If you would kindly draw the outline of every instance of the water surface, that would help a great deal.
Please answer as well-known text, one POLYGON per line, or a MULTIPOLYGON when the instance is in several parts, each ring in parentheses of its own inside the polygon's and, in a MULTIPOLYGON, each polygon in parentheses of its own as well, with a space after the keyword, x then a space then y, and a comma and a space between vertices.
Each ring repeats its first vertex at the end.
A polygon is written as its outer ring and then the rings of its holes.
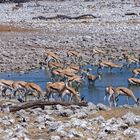
MULTIPOLYGON (((104 100, 105 92, 105 87, 111 85, 116 87, 117 86, 121 86, 128 87, 128 84, 127 79, 132 76, 132 69, 134 68, 130 68, 128 69, 124 68, 121 72, 119 69, 113 69, 112 72, 109 72, 108 69, 104 69, 102 70, 103 74, 102 76, 102 80, 97 80, 94 85, 89 85, 86 79, 85 81, 84 81, 80 89, 80 92, 81 96, 85 96, 85 99, 96 104, 101 103, 108 105, 108 103, 107 98, 105 102, 104 100)), ((48 82, 50 81, 48 73, 46 70, 38 69, 35 70, 24 74, 16 73, 0 73, 0 79, 18 80, 22 80, 30 82, 34 82, 40 85, 45 92, 45 87, 47 83, 48 82)), ((140 86, 130 86, 129 88, 134 92, 135 96, 140 98, 140 86)), ((127 100, 125 96, 121 96, 119 99, 119 105, 122 105, 127 103, 127 100)), ((94 69, 90 73, 96 75, 97 68, 95 67, 91 67, 94 69)), ((134 104, 134 101, 131 99, 129 99, 129 103, 130 105, 134 104)), ((87 66, 86 68, 90 67, 91 66, 87 66)), ((138 78, 140 78, 139 76, 138 78)))

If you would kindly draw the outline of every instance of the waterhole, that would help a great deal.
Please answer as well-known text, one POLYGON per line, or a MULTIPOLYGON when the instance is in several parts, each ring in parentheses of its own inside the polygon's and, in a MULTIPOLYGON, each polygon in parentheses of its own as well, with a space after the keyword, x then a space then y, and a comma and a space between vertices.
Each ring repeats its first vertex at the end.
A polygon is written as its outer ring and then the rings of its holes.
MULTIPOLYGON (((80 88, 80 94, 81 96, 85 96, 85 100, 91 102, 92 102, 95 104, 102 103, 108 105, 107 97, 105 101, 104 102, 105 91, 105 87, 111 85, 115 87, 120 86, 128 87, 129 88, 133 91, 135 96, 140 98, 140 86, 129 86, 127 80, 130 77, 132 77, 132 69, 135 67, 130 67, 132 68, 123 68, 122 72, 118 69, 113 69, 110 73, 108 69, 103 69, 102 72, 102 78, 101 80, 97 80, 94 85, 89 85, 87 80, 84 80, 82 85, 80 88)), ((50 81, 49 77, 48 72, 47 70, 37 69, 30 72, 22 74, 16 73, 0 73, 0 78, 2 79, 17 80, 21 80, 30 82, 34 82, 40 85, 45 92, 45 87, 47 83, 48 82, 50 81)), ((127 104, 127 100, 126 96, 120 96, 118 103, 120 105, 127 104)), ((97 69, 96 67, 92 67, 92 69, 91 74, 97 75, 97 69)), ((135 102, 130 97, 129 101, 129 105, 133 105, 135 102)), ((85 67, 88 68, 89 68, 89 66, 85 67)), ((138 78, 140 78, 139 75, 138 78)))

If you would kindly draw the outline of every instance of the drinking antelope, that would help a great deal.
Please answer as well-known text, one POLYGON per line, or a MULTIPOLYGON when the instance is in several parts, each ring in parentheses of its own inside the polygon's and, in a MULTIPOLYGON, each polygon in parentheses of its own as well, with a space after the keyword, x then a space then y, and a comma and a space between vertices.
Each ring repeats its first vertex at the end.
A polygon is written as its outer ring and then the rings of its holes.
POLYGON ((39 96, 45 97, 46 94, 44 93, 42 89, 38 84, 30 82, 26 82, 28 83, 25 85, 26 90, 26 94, 25 97, 26 95, 25 100, 27 100, 27 96, 31 91, 32 95, 33 95, 38 98, 41 97, 39 96))
POLYGON ((119 95, 123 95, 127 97, 127 102, 128 101, 128 97, 129 99, 131 97, 135 102, 135 103, 139 105, 139 98, 136 98, 132 90, 129 89, 125 87, 118 87, 114 89, 114 93, 117 98, 119 95))
POLYGON ((13 90, 12 85, 14 81, 12 80, 6 80, 2 79, 1 81, 0 79, 0 86, 3 98, 4 97, 6 97, 6 91, 9 90, 10 90, 9 95, 8 95, 10 99, 13 95, 12 92, 13 90))
MULTIPOLYGON (((135 103, 139 105, 139 98, 136 98, 132 91, 132 90, 129 89, 125 87, 118 87, 114 88, 111 86, 110 86, 106 88, 106 95, 108 94, 109 96, 108 100, 111 106, 111 104, 112 100, 115 106, 117 105, 118 98, 121 94, 122 95, 127 97, 127 101, 128 103, 128 98, 132 97, 131 98, 135 101, 135 103)), ((103 98, 105 99, 106 96, 103 98)))
POLYGON ((69 96, 69 102, 73 100, 73 101, 77 102, 81 102, 80 94, 73 88, 68 86, 66 86, 66 89, 64 91, 61 96, 61 100, 64 100, 64 96, 67 95, 69 96))
POLYGON ((140 85, 140 79, 136 78, 128 78, 128 82, 131 86, 131 84, 134 85, 140 85))
POLYGON ((123 65, 117 64, 114 63, 109 61, 99 60, 99 62, 97 72, 99 69, 103 69, 105 67, 110 69, 110 73, 112 69, 115 68, 120 68, 120 71, 123 67, 123 65))
POLYGON ((76 98, 78 101, 79 97, 79 96, 77 92, 72 88, 67 85, 67 83, 61 82, 55 82, 53 83, 49 82, 46 86, 46 94, 49 101, 49 99, 52 94, 52 97, 54 93, 58 94, 58 97, 62 99, 60 100, 63 100, 63 98, 67 93, 70 97, 70 101, 73 97, 76 98))
POLYGON ((52 97, 54 93, 57 93, 59 98, 65 89, 66 84, 63 82, 48 82, 46 86, 46 95, 49 101, 50 96, 52 95, 52 97))
POLYGON ((15 97, 17 95, 15 94, 19 91, 25 92, 24 93, 25 95, 26 91, 25 85, 28 83, 24 81, 15 81, 12 83, 12 88, 14 89, 14 93, 13 93, 15 97))
POLYGON ((133 77, 137 77, 135 76, 140 75, 140 68, 136 68, 132 70, 133 74, 132 78, 133 77))
POLYGON ((137 64, 138 67, 140 62, 139 60, 140 59, 138 59, 133 56, 131 56, 127 54, 124 53, 122 54, 127 63, 127 67, 131 67, 130 66, 132 63, 137 64))
POLYGON ((107 88, 106 86, 105 93, 104 101, 108 95, 108 101, 110 105, 111 108, 112 104, 112 102, 115 107, 117 106, 117 100, 118 102, 117 97, 118 96, 115 96, 114 92, 115 94, 114 89, 112 86, 108 86, 107 88))

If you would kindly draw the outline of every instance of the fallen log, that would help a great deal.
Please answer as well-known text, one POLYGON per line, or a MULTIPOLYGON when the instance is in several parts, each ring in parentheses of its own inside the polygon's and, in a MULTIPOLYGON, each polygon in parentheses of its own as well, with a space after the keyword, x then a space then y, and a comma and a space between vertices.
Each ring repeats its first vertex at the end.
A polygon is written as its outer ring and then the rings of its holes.
POLYGON ((57 15, 53 17, 46 17, 42 16, 34 17, 31 19, 35 19, 46 20, 59 19, 63 20, 64 19, 70 19, 68 20, 77 19, 84 19, 97 18, 97 17, 91 14, 86 14, 82 15, 73 17, 65 15, 57 15))
POLYGON ((37 107, 44 109, 45 106, 48 105, 58 105, 59 104, 63 106, 77 105, 80 106, 87 106, 87 102, 75 103, 62 102, 58 101, 57 102, 55 101, 49 102, 51 101, 34 101, 30 102, 22 103, 21 105, 17 106, 10 106, 9 108, 9 112, 14 112, 18 111, 22 109, 35 108, 39 108, 37 107))
POLYGON ((125 16, 134 16, 132 15, 137 16, 139 15, 136 13, 135 13, 131 12, 133 13, 125 13, 125 16))

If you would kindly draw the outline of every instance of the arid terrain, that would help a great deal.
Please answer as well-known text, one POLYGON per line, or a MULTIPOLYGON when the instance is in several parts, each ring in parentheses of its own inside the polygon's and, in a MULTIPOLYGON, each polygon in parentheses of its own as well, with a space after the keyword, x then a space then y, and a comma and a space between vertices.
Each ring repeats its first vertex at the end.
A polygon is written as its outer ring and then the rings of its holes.
MULTIPOLYGON (((34 1, 23 3, 23 6, 16 8, 15 3, 0 3, 0 10, 0 71, 3 72, 23 72, 33 70, 33 69, 45 67, 43 64, 47 55, 47 51, 55 52, 61 56, 68 62, 70 61, 66 54, 68 50, 78 51, 82 59, 79 63, 96 64, 99 59, 104 59, 111 60, 115 62, 122 60, 122 53, 127 53, 133 55, 140 60, 140 6, 135 6, 133 0, 128 1, 114 0, 99 0, 89 1, 80 0, 48 1, 46 0, 35 3, 34 1), (102 56, 94 55, 93 48, 100 48, 106 51, 106 55, 102 56), (74 18, 82 15, 88 15, 81 18, 74 18), (61 15, 68 16, 72 18, 65 18, 61 15)), ((111 140, 126 140, 133 139, 140 140, 140 108, 135 105, 132 108, 126 105, 118 108, 110 108, 101 104, 97 105, 97 106, 91 103, 86 107, 73 106, 65 107, 59 105, 55 106, 46 106, 44 111, 39 108, 18 111, 15 113, 10 113, 6 111, 1 111, 0 116, 0 139, 23 140, 31 139, 35 140, 48 139, 54 140, 65 139, 76 139, 90 140, 94 139, 111 140)), ((1 106, 12 102, 7 100, 1 99, 1 106)), ((12 104, 19 104, 16 100, 12 104)))

